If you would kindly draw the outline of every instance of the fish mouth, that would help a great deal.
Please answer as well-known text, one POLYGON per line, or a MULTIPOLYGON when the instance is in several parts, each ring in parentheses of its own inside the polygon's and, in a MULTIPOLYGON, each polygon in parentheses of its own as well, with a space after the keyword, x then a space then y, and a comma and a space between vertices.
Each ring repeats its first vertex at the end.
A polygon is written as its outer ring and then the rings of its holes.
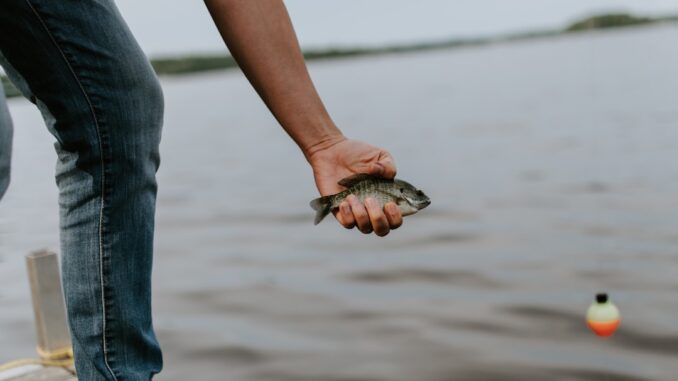
POLYGON ((402 200, 408 205, 419 210, 423 209, 430 205, 431 204, 431 200, 427 198, 428 199, 421 200, 415 199, 403 198, 402 200))
POLYGON ((418 209, 423 209, 430 205, 431 204, 431 200, 429 199, 422 201, 417 204, 418 209))

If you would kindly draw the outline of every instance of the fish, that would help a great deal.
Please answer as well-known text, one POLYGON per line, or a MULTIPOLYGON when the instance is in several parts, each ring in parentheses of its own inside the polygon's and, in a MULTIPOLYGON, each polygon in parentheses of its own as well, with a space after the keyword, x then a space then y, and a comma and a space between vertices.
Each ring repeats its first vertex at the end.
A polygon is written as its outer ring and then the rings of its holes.
POLYGON ((349 195, 353 194, 362 202, 369 197, 375 198, 382 208, 387 202, 393 202, 398 205, 403 216, 406 216, 414 214, 430 205, 431 200, 425 193, 406 181, 398 179, 386 179, 368 174, 355 174, 339 181, 338 184, 346 188, 345 190, 336 194, 324 196, 313 200, 310 203, 311 208, 316 211, 314 224, 318 225, 332 210, 337 208, 349 195))

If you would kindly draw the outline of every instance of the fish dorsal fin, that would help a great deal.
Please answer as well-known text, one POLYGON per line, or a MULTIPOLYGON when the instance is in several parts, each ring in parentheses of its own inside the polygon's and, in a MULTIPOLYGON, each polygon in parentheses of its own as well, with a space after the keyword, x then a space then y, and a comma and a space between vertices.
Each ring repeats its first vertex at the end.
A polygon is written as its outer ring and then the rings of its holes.
POLYGON ((338 184, 347 188, 349 188, 363 181, 376 178, 378 177, 369 174, 363 173, 359 173, 361 174, 357 174, 349 176, 339 181, 338 184))

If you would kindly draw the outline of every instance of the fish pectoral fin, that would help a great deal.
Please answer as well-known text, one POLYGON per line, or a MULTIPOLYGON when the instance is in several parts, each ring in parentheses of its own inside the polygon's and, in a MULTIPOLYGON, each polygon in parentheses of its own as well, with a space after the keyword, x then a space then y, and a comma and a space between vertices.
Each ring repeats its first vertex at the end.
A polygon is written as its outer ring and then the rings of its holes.
POLYGON ((376 176, 364 173, 359 173, 361 174, 355 174, 347 177, 339 181, 338 184, 347 188, 349 188, 356 184, 357 184, 365 180, 374 179, 380 179, 382 178, 376 176))

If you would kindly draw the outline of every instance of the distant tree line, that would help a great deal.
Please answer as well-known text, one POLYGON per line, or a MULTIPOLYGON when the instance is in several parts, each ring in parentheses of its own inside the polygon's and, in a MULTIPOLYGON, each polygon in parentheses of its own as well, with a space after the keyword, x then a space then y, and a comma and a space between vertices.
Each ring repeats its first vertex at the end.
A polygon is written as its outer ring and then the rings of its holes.
POLYGON ((566 32, 573 32, 578 31, 611 28, 630 26, 652 23, 658 21, 658 20, 654 18, 633 16, 633 15, 622 13, 617 14, 610 14, 594 16, 575 22, 565 29, 566 32))

